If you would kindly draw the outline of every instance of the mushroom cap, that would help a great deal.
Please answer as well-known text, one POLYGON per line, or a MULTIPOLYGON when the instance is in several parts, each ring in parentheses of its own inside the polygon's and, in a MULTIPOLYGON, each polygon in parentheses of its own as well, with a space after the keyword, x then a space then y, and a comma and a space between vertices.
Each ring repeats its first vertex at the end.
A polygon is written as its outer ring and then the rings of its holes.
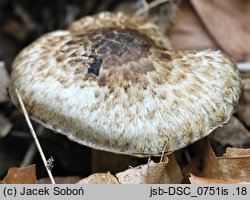
POLYGON ((15 88, 19 90, 29 114, 33 119, 48 128, 67 136, 72 140, 89 147, 112 152, 137 156, 160 155, 164 151, 170 153, 196 141, 207 135, 229 120, 239 99, 241 88, 240 76, 235 64, 218 51, 207 50, 198 52, 194 51, 170 51, 168 42, 154 24, 120 13, 109 13, 105 12, 91 17, 86 17, 74 22, 68 30, 49 33, 41 37, 20 52, 14 61, 9 92, 13 101, 18 107, 19 105, 15 92, 15 88))

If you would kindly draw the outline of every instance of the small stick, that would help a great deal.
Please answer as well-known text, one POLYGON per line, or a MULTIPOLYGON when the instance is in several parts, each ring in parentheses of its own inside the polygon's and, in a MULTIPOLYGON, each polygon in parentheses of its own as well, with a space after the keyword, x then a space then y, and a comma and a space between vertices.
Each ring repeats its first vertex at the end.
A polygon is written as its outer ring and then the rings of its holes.
POLYGON ((162 151, 162 156, 161 154, 160 162, 164 161, 163 160, 164 154, 165 156, 165 151, 167 147, 167 143, 166 143, 162 151))
POLYGON ((52 184, 55 184, 55 181, 53 177, 50 169, 48 168, 47 161, 44 154, 41 146, 39 142, 33 127, 30 120, 27 112, 25 108, 24 104, 20 95, 18 89, 16 89, 16 93, 20 104, 25 117, 25 118, 30 130, 35 142, 42 159, 45 167, 46 169, 52 184))
POLYGON ((244 62, 240 63, 237 63, 237 66, 240 72, 250 72, 250 62, 244 62))
POLYGON ((145 0, 143 0, 143 7, 137 10, 136 13, 137 16, 141 15, 146 12, 155 7, 166 2, 171 1, 169 0, 156 0, 150 3, 148 3, 146 2, 145 4, 145 0))
POLYGON ((20 167, 25 167, 31 164, 32 160, 33 160, 35 155, 37 151, 37 149, 34 141, 32 141, 29 146, 27 151, 26 152, 24 157, 20 165, 20 167))

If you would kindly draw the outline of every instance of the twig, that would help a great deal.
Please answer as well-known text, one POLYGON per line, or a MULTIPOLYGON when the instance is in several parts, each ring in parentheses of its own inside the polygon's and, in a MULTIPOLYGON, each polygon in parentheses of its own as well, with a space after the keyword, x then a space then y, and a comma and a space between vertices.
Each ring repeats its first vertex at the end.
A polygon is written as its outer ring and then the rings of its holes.
POLYGON ((37 151, 37 149, 35 143, 36 142, 31 142, 29 146, 27 151, 26 152, 24 157, 20 165, 20 167, 25 167, 31 164, 32 161, 37 151))
POLYGON ((144 0, 142 1, 143 7, 137 10, 135 14, 135 15, 139 16, 142 15, 142 14, 147 12, 151 9, 159 5, 167 2, 171 0, 156 0, 150 3, 148 3, 144 0))
POLYGON ((35 22, 30 15, 19 3, 15 2, 14 3, 14 11, 17 16, 19 16, 23 23, 29 31, 33 31, 39 28, 39 27, 35 22))
POLYGON ((165 151, 167 147, 168 143, 166 143, 162 151, 162 156, 161 154, 160 162, 164 161, 163 160, 163 156, 164 158, 165 151))
POLYGON ((184 155, 188 163, 191 162, 191 158, 190 154, 186 148, 184 151, 184 155))
POLYGON ((27 112, 25 108, 24 104, 20 95, 18 89, 16 89, 16 94, 18 98, 19 102, 21 106, 21 108, 24 114, 25 118, 30 130, 35 142, 42 159, 45 167, 46 169, 52 184, 55 184, 55 181, 53 177, 50 169, 48 168, 47 161, 44 154, 41 146, 39 142, 33 127, 30 120, 27 112))
POLYGON ((237 66, 240 72, 250 72, 250 62, 244 62, 240 63, 237 63, 237 66))
POLYGON ((151 155, 150 157, 149 155, 147 163, 150 163, 151 159, 151 155))

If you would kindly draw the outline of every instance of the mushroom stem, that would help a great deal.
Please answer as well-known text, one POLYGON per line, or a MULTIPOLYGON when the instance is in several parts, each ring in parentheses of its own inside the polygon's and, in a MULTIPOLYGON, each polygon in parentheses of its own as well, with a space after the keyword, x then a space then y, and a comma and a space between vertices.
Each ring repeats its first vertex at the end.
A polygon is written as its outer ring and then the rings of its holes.
POLYGON ((103 151, 92 149, 91 156, 91 168, 92 173, 105 172, 109 171, 113 174, 114 174, 127 169, 130 167, 128 166, 136 166, 140 164, 140 160, 139 158, 126 155, 115 154, 113 153, 103 151))
POLYGON ((23 102, 20 94, 17 88, 16 90, 16 94, 22 110, 24 114, 25 118, 30 130, 35 142, 42 159, 43 162, 48 174, 52 184, 55 184, 55 181, 52 175, 52 173, 50 169, 48 167, 46 158, 44 154, 41 146, 35 132, 28 115, 23 102))

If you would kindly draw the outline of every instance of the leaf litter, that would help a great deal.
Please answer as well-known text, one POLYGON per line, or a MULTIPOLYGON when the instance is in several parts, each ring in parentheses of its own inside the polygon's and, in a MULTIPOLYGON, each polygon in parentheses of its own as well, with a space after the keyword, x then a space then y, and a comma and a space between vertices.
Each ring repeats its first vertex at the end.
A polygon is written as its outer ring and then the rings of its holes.
MULTIPOLYGON (((225 184, 230 183, 243 183, 250 182, 250 149, 246 148, 231 148, 234 147, 245 146, 249 145, 250 109, 249 110, 250 97, 249 93, 250 89, 250 75, 246 73, 242 73, 243 83, 243 92, 239 106, 237 108, 236 116, 232 118, 228 124, 221 128, 216 130, 208 139, 214 141, 227 149, 222 156, 217 156, 211 146, 207 142, 204 153, 200 156, 192 155, 193 159, 184 166, 180 166, 173 157, 172 155, 165 156, 162 162, 149 161, 148 163, 131 168, 117 173, 113 176, 110 172, 104 173, 96 173, 91 175, 86 178, 76 177, 55 177, 56 182, 69 183, 89 184, 98 183, 126 184, 133 183, 137 184, 152 183, 179 183, 189 180, 192 184, 203 183, 221 183, 225 184), (191 177, 187 176, 191 173, 191 177)), ((249 48, 249 29, 244 27, 249 20, 250 6, 249 2, 228 0, 229 1, 205 1, 191 0, 191 4, 183 8, 183 3, 172 27, 169 32, 174 48, 185 50, 192 49, 215 48, 220 48, 237 61, 249 61, 250 57, 249 48), (207 10, 213 9, 213 17, 207 10), (232 34, 238 37, 229 37, 232 34)), ((36 180, 36 167, 33 165, 23 168, 10 168, 8 173, 1 183, 40 183, 44 183, 45 179, 36 180)), ((0 62, 0 103, 8 102, 8 97, 7 90, 9 78, 3 62, 0 62)), ((0 136, 6 136, 11 128, 11 124, 0 112, 0 136)))

